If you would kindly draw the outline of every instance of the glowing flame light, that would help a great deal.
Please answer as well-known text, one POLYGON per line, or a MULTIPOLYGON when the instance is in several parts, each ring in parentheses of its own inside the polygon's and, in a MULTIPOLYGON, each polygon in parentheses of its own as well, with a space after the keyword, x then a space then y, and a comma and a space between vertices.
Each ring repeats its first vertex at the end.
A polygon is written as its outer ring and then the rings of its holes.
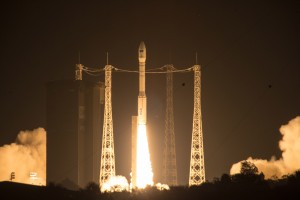
POLYGON ((136 168, 136 184, 137 188, 144 188, 147 186, 153 186, 153 174, 151 165, 150 156, 148 145, 146 130, 146 125, 142 124, 139 124, 138 127, 137 137, 137 141, 136 168))
POLYGON ((129 191, 129 185, 127 179, 123 176, 112 176, 102 185, 101 190, 101 192, 116 192, 129 191))
POLYGON ((170 190, 170 187, 166 184, 157 183, 156 186, 157 189, 162 191, 163 190, 170 190))

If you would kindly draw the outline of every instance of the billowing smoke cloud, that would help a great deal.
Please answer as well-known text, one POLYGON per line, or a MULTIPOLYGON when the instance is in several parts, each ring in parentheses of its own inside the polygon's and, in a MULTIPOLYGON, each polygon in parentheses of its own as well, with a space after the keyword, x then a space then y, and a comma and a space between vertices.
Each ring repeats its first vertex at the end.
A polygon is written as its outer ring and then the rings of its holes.
MULTIPOLYGON (((285 175, 290 174, 300 169, 300 115, 290 121, 287 125, 281 126, 280 131, 283 137, 281 141, 279 141, 279 146, 282 151, 282 157, 277 161, 274 156, 270 160, 254 159, 250 157, 246 160, 253 163, 257 166, 259 172, 263 172, 266 179, 275 178, 279 178, 285 175)), ((230 174, 240 173, 242 161, 235 164, 231 167, 230 174)))
POLYGON ((42 128, 38 128, 31 131, 21 131, 16 138, 16 142, 11 144, 0 147, 0 181, 7 181, 11 179, 11 173, 14 172, 15 174, 15 178, 13 181, 22 183, 40 185, 46 185, 46 131, 42 128))

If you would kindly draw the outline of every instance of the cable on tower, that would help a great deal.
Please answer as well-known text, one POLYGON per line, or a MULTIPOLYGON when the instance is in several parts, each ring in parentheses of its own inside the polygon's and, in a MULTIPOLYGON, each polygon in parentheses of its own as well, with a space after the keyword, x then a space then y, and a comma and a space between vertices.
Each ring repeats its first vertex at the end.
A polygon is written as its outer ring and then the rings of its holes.
MULTIPOLYGON (((145 73, 154 74, 167 74, 167 99, 166 118, 165 141, 163 172, 164 181, 170 185, 177 185, 176 153, 175 148, 174 120, 173 117, 173 79, 172 77, 173 73, 185 73, 194 71, 194 102, 193 123, 190 166, 189 181, 189 186, 199 185, 205 181, 204 153, 202 124, 201 105, 201 76, 200 65, 195 65, 192 67, 181 69, 177 69, 170 65, 164 65, 163 67, 155 68, 147 70, 145 73)), ((111 65, 106 65, 104 69, 96 68, 91 68, 82 66, 82 71, 90 75, 96 76, 105 71, 105 102, 104 117, 103 130, 102 149, 100 173, 100 181, 99 179, 100 188, 111 176, 115 176, 115 157, 114 152, 113 129, 112 116, 111 93, 111 76, 113 69, 115 72, 136 73, 140 71, 117 68, 111 65)))

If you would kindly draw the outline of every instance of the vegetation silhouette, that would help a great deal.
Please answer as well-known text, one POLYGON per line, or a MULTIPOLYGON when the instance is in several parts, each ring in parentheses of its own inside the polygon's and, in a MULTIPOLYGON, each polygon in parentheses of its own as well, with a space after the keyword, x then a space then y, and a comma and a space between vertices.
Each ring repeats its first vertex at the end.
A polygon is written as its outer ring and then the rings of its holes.
POLYGON ((294 174, 286 175, 280 179, 264 180, 264 175, 261 173, 259 174, 256 166, 245 162, 242 166, 241 174, 232 175, 224 174, 219 178, 215 178, 213 181, 204 183, 199 186, 194 186, 190 187, 184 186, 170 187, 170 190, 160 191, 154 187, 148 187, 144 190, 136 190, 131 193, 129 192, 101 193, 100 194, 99 185, 95 183, 90 183, 84 188, 77 190, 69 190, 57 184, 51 183, 47 186, 35 186, 11 182, 0 182, 0 199, 28 199, 33 200, 37 199, 54 200, 103 200, 163 200, 170 199, 175 200, 198 199, 205 200, 236 199, 270 199, 274 200, 279 199, 300 199, 300 170, 295 172, 294 174))

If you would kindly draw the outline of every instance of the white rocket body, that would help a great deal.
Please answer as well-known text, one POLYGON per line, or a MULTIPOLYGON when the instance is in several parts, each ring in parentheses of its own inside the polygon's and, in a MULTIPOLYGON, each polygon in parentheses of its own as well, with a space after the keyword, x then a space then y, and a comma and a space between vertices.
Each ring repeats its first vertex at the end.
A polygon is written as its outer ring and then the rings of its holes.
POLYGON ((146 124, 147 120, 147 102, 145 90, 145 70, 146 52, 146 48, 144 42, 141 42, 139 46, 138 52, 139 58, 139 86, 138 105, 138 124, 146 124))

